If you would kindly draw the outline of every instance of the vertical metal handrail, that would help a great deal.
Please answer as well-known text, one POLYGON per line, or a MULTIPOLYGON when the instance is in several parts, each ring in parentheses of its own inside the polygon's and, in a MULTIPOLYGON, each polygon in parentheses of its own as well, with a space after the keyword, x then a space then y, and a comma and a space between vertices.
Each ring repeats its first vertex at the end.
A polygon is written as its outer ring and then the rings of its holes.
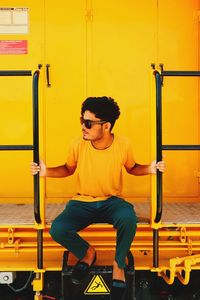
MULTIPOLYGON (((34 72, 33 77, 33 84, 32 89, 33 87, 33 149, 34 147, 33 154, 33 161, 39 164, 39 119, 38 114, 39 116, 38 97, 38 88, 39 76, 39 72, 38 70, 34 72)), ((40 208, 40 198, 39 191, 40 187, 39 182, 39 174, 35 174, 37 175, 34 175, 34 211, 35 221, 40 224, 41 223, 40 208)))
MULTIPOLYGON (((156 87, 156 161, 158 161, 162 160, 162 89, 162 79, 160 74, 156 69, 154 72, 156 87)), ((156 188, 156 211, 154 221, 155 223, 159 223, 161 219, 162 215, 162 205, 163 207, 162 198, 162 173, 158 170, 157 169, 156 188)), ((153 265, 155 268, 159 267, 159 229, 154 228, 153 231, 153 265)))
MULTIPOLYGON (((157 71, 154 72, 156 83, 156 134, 157 138, 156 155, 156 160, 161 162, 162 158, 162 91, 161 93, 162 86, 162 82, 160 73, 157 71)), ((162 215, 162 209, 163 205, 162 200, 162 174, 158 169, 157 172, 157 197, 156 202, 157 200, 157 206, 155 219, 155 223, 156 223, 160 222, 162 215)))
MULTIPOLYGON (((33 145, 34 149, 33 154, 33 161, 39 164, 39 107, 38 103, 39 101, 38 92, 38 88, 39 76, 40 72, 38 70, 34 72, 33 77, 33 87, 32 85, 33 91, 33 145)), ((34 214, 36 223, 41 224, 40 202, 40 187, 39 174, 37 173, 34 177, 34 214)), ((37 265, 38 269, 43 269, 43 229, 37 229, 37 265)))

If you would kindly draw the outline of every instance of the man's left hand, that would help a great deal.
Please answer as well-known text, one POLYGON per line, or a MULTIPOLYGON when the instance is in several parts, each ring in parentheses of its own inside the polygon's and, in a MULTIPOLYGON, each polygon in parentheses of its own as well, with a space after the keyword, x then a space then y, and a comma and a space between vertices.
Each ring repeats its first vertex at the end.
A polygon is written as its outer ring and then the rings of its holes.
POLYGON ((157 170, 159 170, 161 172, 165 172, 166 166, 166 165, 165 161, 161 161, 157 162, 154 160, 150 165, 150 174, 156 174, 157 170))

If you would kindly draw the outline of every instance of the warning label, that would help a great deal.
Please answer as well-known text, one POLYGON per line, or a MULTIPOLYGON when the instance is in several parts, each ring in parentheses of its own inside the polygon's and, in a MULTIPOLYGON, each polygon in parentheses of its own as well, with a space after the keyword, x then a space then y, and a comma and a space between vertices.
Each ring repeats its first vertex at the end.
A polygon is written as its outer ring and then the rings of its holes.
POLYGON ((28 34, 29 28, 29 15, 28 8, 22 8, 4 7, 0 7, 0 34, 28 34))
POLYGON ((110 294, 110 291, 106 284, 101 275, 94 275, 92 279, 84 292, 85 295, 89 295, 110 294))
POLYGON ((13 55, 27 54, 27 40, 0 40, 0 54, 15 54, 13 55))

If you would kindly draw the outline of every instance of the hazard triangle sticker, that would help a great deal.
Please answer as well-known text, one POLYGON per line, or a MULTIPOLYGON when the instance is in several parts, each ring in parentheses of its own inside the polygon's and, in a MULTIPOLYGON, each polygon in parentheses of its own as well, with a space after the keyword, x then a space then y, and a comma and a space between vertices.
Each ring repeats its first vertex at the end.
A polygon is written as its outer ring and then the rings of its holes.
POLYGON ((92 279, 84 292, 85 295, 91 295, 110 294, 110 291, 106 284, 101 275, 94 275, 92 279))

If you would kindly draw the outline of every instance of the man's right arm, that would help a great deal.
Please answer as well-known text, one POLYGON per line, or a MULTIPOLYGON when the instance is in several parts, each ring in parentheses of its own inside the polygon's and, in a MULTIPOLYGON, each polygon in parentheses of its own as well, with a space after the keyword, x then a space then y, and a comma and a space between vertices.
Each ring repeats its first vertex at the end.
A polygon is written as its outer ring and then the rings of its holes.
POLYGON ((72 167, 67 165, 67 164, 55 167, 49 167, 47 168, 45 164, 41 159, 39 166, 37 163, 33 162, 31 164, 31 173, 32 175, 36 175, 39 171, 41 177, 50 177, 59 178, 66 177, 71 175, 75 172, 76 168, 76 166, 74 166, 72 167))

